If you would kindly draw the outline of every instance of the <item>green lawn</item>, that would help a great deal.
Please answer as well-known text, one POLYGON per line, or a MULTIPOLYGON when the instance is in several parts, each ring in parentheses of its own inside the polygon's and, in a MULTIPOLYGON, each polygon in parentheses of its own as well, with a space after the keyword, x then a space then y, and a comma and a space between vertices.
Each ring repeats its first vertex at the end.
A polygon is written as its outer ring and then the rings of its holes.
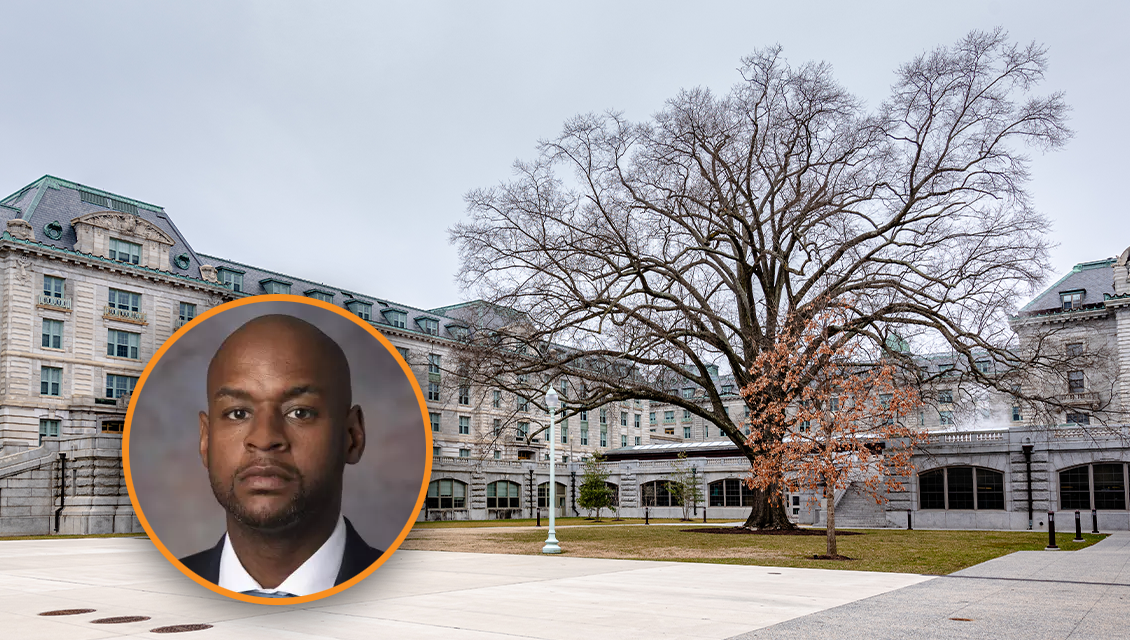
MULTIPOLYGON (((838 538, 838 552, 853 559, 849 561, 813 560, 812 555, 826 553, 825 538, 820 536, 725 535, 694 532, 695 524, 680 526, 579 527, 558 529, 557 536, 564 554, 582 557, 675 561, 935 574, 947 574, 1015 551, 1026 550, 1043 550, 1047 543, 1047 534, 1038 532, 865 530, 858 534, 838 538)), ((416 527, 401 548, 489 553, 538 554, 546 537, 546 528, 499 530, 482 529, 468 523, 437 523, 445 527, 416 527)), ((1104 535, 1084 534, 1085 543, 1071 543, 1072 533, 1057 534, 1057 545, 1065 552, 1086 547, 1102 539, 1104 535)))
MULTIPOLYGON (((444 528, 482 528, 505 527, 534 527, 536 519, 518 519, 459 521, 439 521, 417 522, 413 527, 417 529, 444 528)), ((596 525, 613 525, 644 524, 644 518, 626 518, 617 520, 605 515, 600 521, 581 517, 558 517, 555 522, 555 527, 562 527, 596 525)), ((674 518, 651 518, 649 522, 660 524, 684 522, 674 518)), ((723 523, 734 522, 734 518, 724 519, 709 518, 707 523, 723 523)), ((548 526, 548 517, 542 516, 541 523, 543 530, 548 526)), ((688 525, 702 524, 701 517, 697 521, 683 523, 688 525)))
POLYGON ((73 534, 41 535, 19 536, 0 536, 0 541, 17 540, 38 540, 61 539, 90 538, 144 537, 148 537, 146 533, 116 533, 114 534, 73 534))

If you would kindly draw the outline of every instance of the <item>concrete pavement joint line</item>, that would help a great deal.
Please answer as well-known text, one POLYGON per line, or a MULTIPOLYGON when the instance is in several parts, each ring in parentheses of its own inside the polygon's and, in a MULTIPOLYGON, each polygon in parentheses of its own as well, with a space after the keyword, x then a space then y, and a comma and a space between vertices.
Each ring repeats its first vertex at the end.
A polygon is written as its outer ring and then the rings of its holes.
MULTIPOLYGON (((490 630, 478 629, 471 627, 462 627, 451 625, 438 624, 433 622, 423 622, 376 616, 365 616, 354 614, 318 610, 318 614, 338 616, 343 618, 369 621, 374 620, 402 624, 409 624, 428 627, 485 633, 489 633, 493 635, 517 638, 531 638, 537 640, 541 640, 541 636, 535 636, 490 630)), ((252 627, 251 622, 262 615, 227 621, 239 624, 247 624, 252 627)))
POLYGON ((985 580, 991 581, 995 580, 1024 582, 1058 583, 1118 587, 1130 587, 1130 583, 1119 583, 1103 582, 1049 579, 1027 578, 980 576, 951 575, 936 576, 942 578, 985 580))

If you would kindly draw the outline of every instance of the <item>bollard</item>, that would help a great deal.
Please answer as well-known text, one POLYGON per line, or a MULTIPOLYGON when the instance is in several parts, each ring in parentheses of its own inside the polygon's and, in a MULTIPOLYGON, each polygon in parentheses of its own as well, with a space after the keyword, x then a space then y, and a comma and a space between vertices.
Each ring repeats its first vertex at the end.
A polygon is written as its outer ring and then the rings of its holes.
POLYGON ((1075 525, 1076 531, 1075 538, 1072 540, 1075 542, 1083 542, 1084 540, 1082 537, 1081 528, 1081 524, 1080 511, 1076 509, 1075 514, 1075 525))
POLYGON ((1045 550, 1057 550, 1060 548, 1056 545, 1055 538, 1055 531, 1054 512, 1050 511, 1048 513, 1049 539, 1049 543, 1045 550))
POLYGON ((1099 530, 1097 520, 1097 512, 1096 508, 1091 510, 1093 528, 1092 533, 1097 534, 1099 533, 1099 530))
POLYGON ((537 516, 537 522, 536 526, 540 528, 541 524, 540 515, 540 507, 539 507, 536 512, 537 516))
POLYGON ((707 523, 707 519, 706 508, 704 505, 703 512, 703 523, 705 524, 707 523))
POLYGON ((912 523, 912 513, 911 509, 907 509, 907 530, 913 530, 912 523))
POLYGON ((645 507, 645 525, 649 525, 649 512, 647 507, 645 507))

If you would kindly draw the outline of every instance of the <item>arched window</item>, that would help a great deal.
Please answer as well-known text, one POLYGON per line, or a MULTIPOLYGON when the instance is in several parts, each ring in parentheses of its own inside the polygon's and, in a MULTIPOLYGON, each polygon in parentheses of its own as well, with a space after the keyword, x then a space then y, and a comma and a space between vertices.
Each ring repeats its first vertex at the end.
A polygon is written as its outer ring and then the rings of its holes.
MULTIPOLYGON (((543 482, 538 487, 538 507, 544 508, 548 506, 548 482, 543 482)), ((555 497, 559 507, 565 507, 567 486, 558 482, 555 489, 555 497)))
POLYGON ((426 500, 427 509, 461 509, 466 508, 466 484, 458 480, 450 479, 441 479, 430 482, 426 500))
POLYGON ((619 489, 618 485, 606 481, 605 484, 607 488, 611 491, 612 501, 611 503, 613 507, 619 507, 619 489))
POLYGON ((753 506, 754 492, 746 486, 745 482, 735 478, 730 478, 713 482, 708 485, 709 491, 709 506, 753 506))
POLYGON ((671 483, 666 480, 657 480, 642 484, 640 487, 640 493, 642 497, 642 506, 681 506, 677 497, 672 495, 667 486, 671 483))
POLYGON ((919 473, 919 509, 1004 510, 1004 500, 1003 472, 976 467, 949 467, 919 473))
POLYGON ((508 481, 497 481, 487 485, 487 509, 496 509, 518 508, 520 505, 520 484, 508 481))
POLYGON ((1125 480, 1126 476, 1125 463, 1095 463, 1067 469, 1059 472, 1060 490, 1060 510, 1087 510, 1093 508, 1097 510, 1126 510, 1127 501, 1125 480))

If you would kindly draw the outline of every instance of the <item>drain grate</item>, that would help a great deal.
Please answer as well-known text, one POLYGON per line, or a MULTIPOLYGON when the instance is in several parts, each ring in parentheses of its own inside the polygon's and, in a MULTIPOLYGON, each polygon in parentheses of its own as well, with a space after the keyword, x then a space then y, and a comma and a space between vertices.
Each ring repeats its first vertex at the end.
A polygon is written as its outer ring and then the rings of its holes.
POLYGON ((64 609, 62 610, 57 610, 42 612, 36 615, 43 616, 61 616, 85 614, 95 612, 95 609, 64 609))
POLYGON ((111 617, 92 620, 91 623, 96 624, 116 624, 138 622, 149 620, 151 618, 147 616, 119 616, 115 617, 111 617))
POLYGON ((202 630, 212 628, 212 625, 206 624, 183 624, 179 625, 173 625, 155 628, 150 631, 158 634, 186 632, 202 630))

